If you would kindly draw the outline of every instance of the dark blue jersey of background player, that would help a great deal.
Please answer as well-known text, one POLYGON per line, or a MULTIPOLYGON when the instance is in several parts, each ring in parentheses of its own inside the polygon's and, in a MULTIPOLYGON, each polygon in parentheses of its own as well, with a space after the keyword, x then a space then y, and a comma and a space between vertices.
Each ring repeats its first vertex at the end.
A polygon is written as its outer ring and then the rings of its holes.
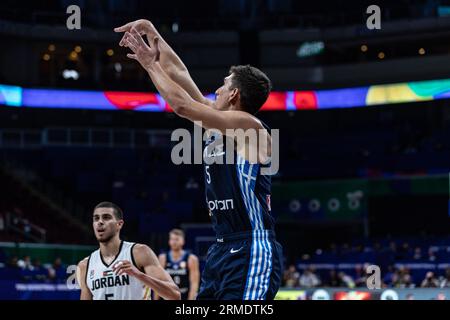
MULTIPOLYGON (((162 266, 171 277, 180 290, 181 296, 181 300, 195 300, 198 292, 200 277, 199 262, 197 256, 193 254, 188 250, 183 249, 185 242, 185 233, 180 229, 174 229, 169 232, 169 240, 168 242, 170 250, 159 255, 159 260, 162 266)), ((154 299, 159 299, 156 295, 154 299)))

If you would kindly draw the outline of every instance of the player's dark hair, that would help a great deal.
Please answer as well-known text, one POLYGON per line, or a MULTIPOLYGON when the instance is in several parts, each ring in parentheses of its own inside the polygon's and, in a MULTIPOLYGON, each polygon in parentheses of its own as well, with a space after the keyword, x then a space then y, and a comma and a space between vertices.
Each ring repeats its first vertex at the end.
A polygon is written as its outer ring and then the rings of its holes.
POLYGON ((94 209, 94 210, 100 208, 112 208, 116 219, 120 220, 123 219, 123 212, 119 206, 111 202, 105 201, 104 202, 100 202, 94 209))
POLYGON ((272 88, 272 85, 270 80, 265 73, 258 69, 249 65, 241 65, 237 66, 232 66, 228 73, 233 74, 232 81, 232 89, 238 88, 240 93, 240 103, 244 110, 252 114, 257 113, 267 99, 272 88))
POLYGON ((179 229, 172 229, 169 233, 169 234, 173 234, 179 236, 183 238, 185 238, 185 234, 183 230, 179 229))

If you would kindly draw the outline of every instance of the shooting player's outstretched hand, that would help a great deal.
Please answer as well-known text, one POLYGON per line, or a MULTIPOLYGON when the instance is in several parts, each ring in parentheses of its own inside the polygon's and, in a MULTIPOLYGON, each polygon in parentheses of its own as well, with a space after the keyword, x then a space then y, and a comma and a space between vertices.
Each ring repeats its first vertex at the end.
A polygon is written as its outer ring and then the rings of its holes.
POLYGON ((129 48, 134 54, 129 53, 126 57, 136 60, 141 64, 143 68, 147 70, 150 65, 159 60, 158 36, 153 38, 154 39, 149 39, 150 45, 147 44, 137 30, 133 27, 128 31, 130 32, 126 31, 122 40, 124 46, 129 48))
MULTIPOLYGON (((128 23, 122 26, 114 28, 115 33, 130 32, 132 28, 136 29, 140 35, 143 35, 147 33, 152 26, 151 22, 148 20, 143 19, 139 19, 128 23)), ((122 39, 119 43, 120 46, 123 46, 123 37, 122 39)))

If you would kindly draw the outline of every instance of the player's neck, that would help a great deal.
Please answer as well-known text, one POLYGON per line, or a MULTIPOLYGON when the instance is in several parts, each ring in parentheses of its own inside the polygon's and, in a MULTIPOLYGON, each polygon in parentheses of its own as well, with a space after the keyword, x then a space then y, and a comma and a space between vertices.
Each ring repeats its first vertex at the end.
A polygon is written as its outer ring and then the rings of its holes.
POLYGON ((243 111, 240 105, 232 104, 228 106, 225 110, 226 111, 243 111))
POLYGON ((118 254, 120 247, 121 241, 119 237, 115 237, 108 242, 100 243, 100 251, 103 257, 106 257, 115 256, 118 254))
POLYGON ((177 257, 181 256, 183 252, 183 248, 175 250, 173 248, 171 251, 172 257, 177 257))

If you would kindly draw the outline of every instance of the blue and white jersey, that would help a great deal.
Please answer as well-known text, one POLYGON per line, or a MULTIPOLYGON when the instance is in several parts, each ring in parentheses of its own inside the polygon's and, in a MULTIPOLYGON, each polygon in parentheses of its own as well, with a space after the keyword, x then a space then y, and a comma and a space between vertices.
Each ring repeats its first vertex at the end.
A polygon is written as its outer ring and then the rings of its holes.
MULTIPOLYGON (((271 214, 270 202, 271 190, 271 175, 261 175, 261 169, 266 166, 270 166, 270 163, 264 164, 251 163, 234 152, 234 162, 226 165, 226 144, 235 147, 234 139, 227 137, 223 137, 220 133, 214 132, 206 142, 203 155, 204 159, 204 166, 206 199, 213 226, 217 237, 240 232, 254 232, 260 230, 274 230, 274 220, 271 214), (208 165, 211 161, 214 157, 214 163, 208 165)), ((263 124, 269 133, 270 129, 263 124)))

